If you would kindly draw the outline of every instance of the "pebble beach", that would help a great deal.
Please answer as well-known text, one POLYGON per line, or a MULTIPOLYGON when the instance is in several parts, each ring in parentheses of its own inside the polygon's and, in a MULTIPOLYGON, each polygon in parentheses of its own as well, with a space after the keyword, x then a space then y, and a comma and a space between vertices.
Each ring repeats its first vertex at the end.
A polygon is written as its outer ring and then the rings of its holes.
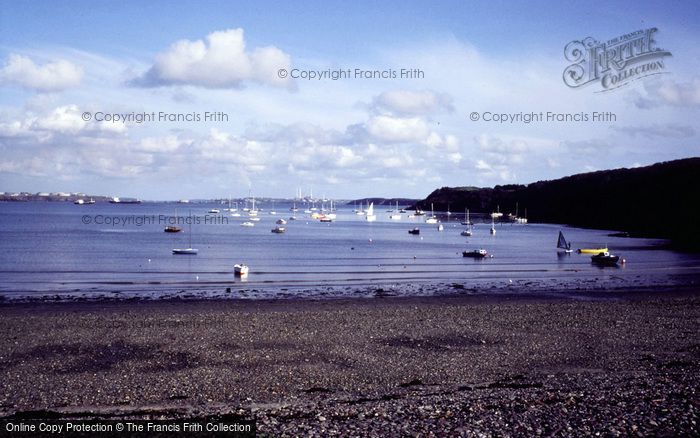
POLYGON ((7 418, 35 411, 65 418, 198 418, 215 415, 254 419, 262 436, 698 436, 700 350, 697 328, 700 321, 700 294, 692 287, 653 293, 634 291, 571 297, 542 297, 524 293, 498 296, 462 296, 320 300, 214 300, 108 301, 56 303, 1 303, 0 311, 0 416, 7 418))

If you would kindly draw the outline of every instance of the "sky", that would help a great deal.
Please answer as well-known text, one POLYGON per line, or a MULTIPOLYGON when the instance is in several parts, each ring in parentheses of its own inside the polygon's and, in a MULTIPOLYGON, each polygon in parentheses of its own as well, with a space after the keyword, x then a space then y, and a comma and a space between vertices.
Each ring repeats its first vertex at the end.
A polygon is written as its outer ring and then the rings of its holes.
MULTIPOLYGON (((306 2, 202 2, 0 1, 0 191, 64 191, 159 200, 254 196, 292 197, 299 191, 346 199, 374 196, 422 198, 442 186, 487 186, 528 183, 596 170, 638 166, 700 155, 700 3, 694 1, 666 3, 632 1, 610 2, 393 1, 375 2, 310 1, 306 2), (652 65, 607 89, 599 78, 576 88, 564 83, 565 71, 575 60, 565 58, 565 48, 574 41, 614 44, 613 39, 634 39, 653 27, 653 47, 661 51, 616 64, 613 75, 637 66, 652 65), (524 121, 527 114, 542 115, 543 120, 524 121)), ((591 73, 589 57, 577 66, 591 73)))

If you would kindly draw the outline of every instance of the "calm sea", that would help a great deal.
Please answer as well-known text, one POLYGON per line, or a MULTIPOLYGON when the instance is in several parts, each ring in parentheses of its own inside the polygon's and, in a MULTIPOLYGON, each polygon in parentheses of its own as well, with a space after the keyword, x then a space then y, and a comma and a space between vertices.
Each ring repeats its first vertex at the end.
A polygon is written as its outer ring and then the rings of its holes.
POLYGON ((375 209, 378 221, 370 223, 352 212, 352 205, 339 208, 335 222, 322 223, 301 212, 291 213, 289 203, 261 204, 260 221, 250 228, 240 226, 248 217, 231 217, 226 205, 159 203, 74 205, 70 203, 28 202, 24 203, 0 203, 0 294, 6 299, 33 297, 112 297, 231 296, 247 298, 265 298, 306 296, 331 297, 352 295, 371 296, 379 290, 393 295, 429 294, 453 284, 461 285, 454 291, 500 292, 513 287, 534 290, 610 289, 635 286, 646 287, 681 284, 694 281, 700 269, 700 256, 664 250, 662 240, 609 237, 610 231, 580 229, 554 225, 497 223, 495 237, 489 234, 490 218, 473 213, 474 236, 461 237, 463 215, 442 216, 444 231, 404 214, 401 220, 391 220, 385 206, 375 209), (560 256, 555 247, 561 229, 574 248, 606 245, 627 262, 619 268, 602 268, 591 265, 590 256, 575 254, 560 256), (188 214, 195 218, 193 227, 182 225, 182 233, 163 233, 164 226, 172 219, 183 221, 188 214), (462 258, 461 251, 484 248, 494 257, 481 260, 462 258), (284 234, 271 233, 277 219, 297 215, 298 221, 290 221, 284 234), (233 264, 246 263, 251 272, 245 280, 233 276, 233 264), (188 248, 190 239, 199 255, 172 255, 172 248, 188 248), (422 230, 419 236, 410 235, 407 231, 416 226, 422 230), (214 207, 222 210, 219 215, 207 213, 214 207))

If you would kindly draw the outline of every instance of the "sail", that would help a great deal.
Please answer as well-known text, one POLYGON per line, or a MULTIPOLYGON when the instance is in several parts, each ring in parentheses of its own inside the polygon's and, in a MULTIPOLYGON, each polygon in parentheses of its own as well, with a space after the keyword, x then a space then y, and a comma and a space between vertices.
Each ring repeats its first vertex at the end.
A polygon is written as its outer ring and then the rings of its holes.
POLYGON ((571 244, 567 242, 564 237, 563 233, 560 230, 559 234, 557 246, 557 248, 568 249, 570 249, 571 244))
POLYGON ((373 209, 373 203, 370 203, 370 204, 367 211, 367 215, 370 216, 374 214, 373 209))

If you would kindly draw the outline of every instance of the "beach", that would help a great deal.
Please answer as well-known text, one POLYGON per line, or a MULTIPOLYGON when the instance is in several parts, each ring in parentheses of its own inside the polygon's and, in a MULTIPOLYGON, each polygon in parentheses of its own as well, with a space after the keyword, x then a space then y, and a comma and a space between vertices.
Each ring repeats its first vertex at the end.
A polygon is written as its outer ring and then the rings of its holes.
POLYGON ((498 296, 457 294, 439 297, 303 300, 146 300, 0 304, 0 415, 6 417, 31 412, 68 418, 200 418, 213 415, 256 419, 259 435, 452 436, 562 436, 598 434, 612 436, 698 436, 699 347, 697 334, 700 296, 695 286, 654 292, 633 290, 611 294, 596 293, 551 297, 522 293, 498 296))

